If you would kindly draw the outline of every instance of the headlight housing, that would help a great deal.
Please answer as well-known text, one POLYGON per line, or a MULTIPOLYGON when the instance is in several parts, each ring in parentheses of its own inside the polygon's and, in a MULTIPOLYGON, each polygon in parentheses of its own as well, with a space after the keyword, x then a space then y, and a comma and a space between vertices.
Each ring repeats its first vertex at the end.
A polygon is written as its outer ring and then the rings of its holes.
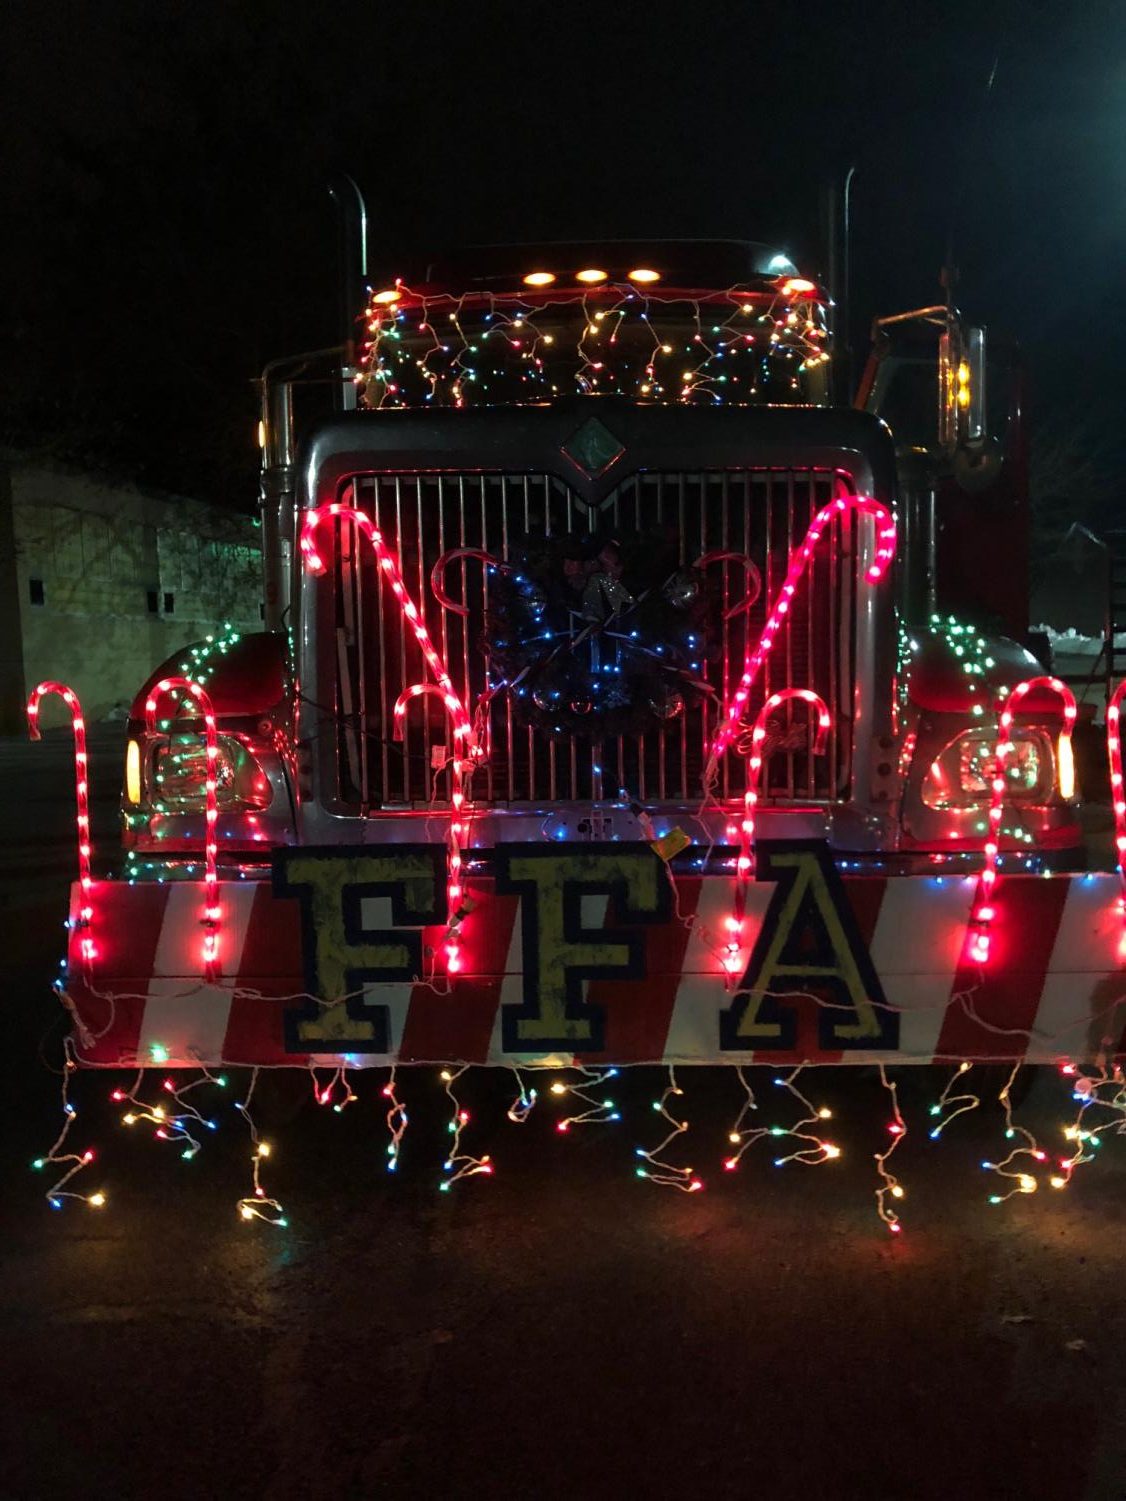
MULTIPOLYGON (((985 729, 969 729, 952 738, 932 762, 922 783, 921 800, 931 810, 963 809, 981 806, 989 801, 991 777, 996 745, 996 732, 985 729)), ((1055 780, 1055 765, 1051 737, 1044 731, 1033 728, 1014 728, 1011 734, 1012 747, 1005 764, 1005 800, 1044 804, 1051 796, 1055 780)))
MULTIPOLYGON (((151 738, 147 783, 150 803, 163 813, 192 813, 204 810, 206 802, 207 759, 205 740, 197 733, 172 734, 151 738)), ((250 749, 236 736, 221 734, 217 737, 218 755, 216 766, 217 800, 220 812, 262 811, 270 806, 273 790, 265 770, 250 749)))

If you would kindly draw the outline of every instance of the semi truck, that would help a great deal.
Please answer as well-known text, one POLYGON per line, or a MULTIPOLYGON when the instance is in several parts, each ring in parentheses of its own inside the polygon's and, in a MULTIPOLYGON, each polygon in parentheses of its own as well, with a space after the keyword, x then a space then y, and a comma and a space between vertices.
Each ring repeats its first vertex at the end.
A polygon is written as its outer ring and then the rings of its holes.
MULTIPOLYGON (((887 578, 868 579, 877 523, 860 511, 841 512, 811 563, 740 718, 744 740, 756 709, 781 687, 814 690, 829 710, 824 747, 815 755, 800 704, 787 700, 770 719, 756 827, 757 837, 823 839, 843 870, 899 872, 972 868, 980 861, 997 693, 1039 669, 1026 646, 1028 499, 1018 360, 946 304, 882 320, 858 393, 848 404, 833 401, 831 299, 779 250, 752 243, 649 242, 528 246, 471 251, 372 287, 353 349, 269 368, 263 377, 261 521, 266 630, 197 644, 156 667, 132 706, 123 804, 124 840, 133 868, 173 876, 196 866, 205 841, 206 751, 193 723, 145 730, 144 702, 162 677, 192 675, 205 685, 218 714, 221 856, 250 875, 280 846, 413 842, 449 804, 455 743, 440 695, 395 716, 402 693, 435 680, 374 552, 340 516, 316 539, 326 570, 300 568, 302 518, 334 504, 362 513, 382 535, 461 703, 477 720, 471 787, 473 852, 540 838, 568 844, 640 840, 682 827, 709 861, 721 860, 747 789, 747 755, 710 753, 748 654, 816 514, 836 497, 872 496, 895 515, 897 553, 887 578), (592 619, 572 583, 616 574, 623 606, 592 619), (537 613, 513 594, 518 562, 553 640, 527 644, 537 613), (341 411, 316 413, 327 378, 338 382, 341 411), (689 618, 700 626, 694 653, 677 638, 689 618), (675 589, 693 595, 689 609, 668 601, 675 589)), ((1029 869, 1075 868, 1082 855, 1071 764, 1054 703, 1033 698, 1022 713, 1006 793, 1003 859, 1029 869)))

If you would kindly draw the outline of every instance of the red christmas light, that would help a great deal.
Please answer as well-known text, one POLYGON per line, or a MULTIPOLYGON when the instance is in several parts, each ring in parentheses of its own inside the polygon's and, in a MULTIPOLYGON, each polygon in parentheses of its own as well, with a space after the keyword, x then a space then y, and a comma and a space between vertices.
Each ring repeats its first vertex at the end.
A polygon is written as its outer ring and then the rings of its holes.
MULTIPOLYGON (((445 664, 435 649, 418 609, 407 592, 398 563, 370 518, 354 508, 335 503, 306 511, 299 541, 306 571, 318 577, 326 568, 316 549, 316 530, 324 520, 350 521, 369 543, 437 684, 414 684, 398 697, 393 716, 395 739, 402 739, 407 706, 411 699, 430 693, 440 696, 451 718, 454 747, 452 760, 451 817, 448 836, 447 881, 448 924, 445 951, 447 972, 454 975, 462 966, 456 914, 462 902, 462 851, 468 826, 464 819, 466 781, 473 764, 481 755, 469 716, 457 694, 445 664)), ((447 600, 441 592, 439 572, 435 569, 435 591, 443 605, 461 613, 455 602, 447 600)), ((492 561, 487 555, 470 550, 470 554, 492 561)))
POLYGON ((749 641, 739 685, 729 704, 725 706, 720 726, 710 752, 705 774, 706 785, 714 779, 719 760, 737 733, 738 725, 747 705, 751 689, 775 642, 776 635, 789 611, 798 586, 813 558, 819 542, 832 520, 851 511, 873 516, 877 525, 877 547, 874 561, 866 571, 866 579, 874 584, 882 577, 894 556, 896 536, 895 522, 887 508, 871 496, 848 495, 831 501, 817 512, 800 547, 792 556, 786 577, 772 607, 759 641, 752 647, 749 641))
POLYGON ((146 730, 149 734, 155 733, 158 704, 167 694, 176 691, 189 695, 196 703, 203 718, 206 754, 205 807, 206 834, 205 843, 205 902, 202 922, 205 930, 202 950, 205 978, 215 978, 218 964, 220 915, 217 870, 217 778, 218 744, 216 719, 211 699, 200 685, 185 677, 168 677, 158 682, 147 697, 144 707, 146 730))
POLYGON ((1123 884, 1124 943, 1126 943, 1126 792, 1124 788, 1120 725, 1120 706, 1126 691, 1126 678, 1116 686, 1107 708, 1107 743, 1110 766, 1111 793, 1115 822, 1116 861, 1123 884))
POLYGON ((31 741, 40 741, 39 711, 42 698, 49 694, 59 695, 70 710, 74 745, 79 880, 82 897, 77 922, 84 935, 80 941, 80 954, 87 967, 93 962, 96 950, 91 930, 93 911, 91 904, 92 891, 88 764, 84 718, 78 696, 68 685, 52 680, 44 680, 38 684, 29 698, 26 710, 31 741))
POLYGON ((820 696, 812 690, 803 688, 786 688, 770 696, 759 710, 752 729, 751 752, 748 763, 743 819, 739 827, 739 854, 737 859, 733 914, 727 921, 729 937, 723 963, 728 974, 734 975, 740 967, 740 949, 744 927, 747 886, 754 876, 755 863, 754 850, 755 820, 759 786, 764 759, 762 753, 770 715, 783 703, 796 700, 804 702, 817 712, 816 734, 811 749, 812 755, 821 753, 830 724, 829 711, 820 696))

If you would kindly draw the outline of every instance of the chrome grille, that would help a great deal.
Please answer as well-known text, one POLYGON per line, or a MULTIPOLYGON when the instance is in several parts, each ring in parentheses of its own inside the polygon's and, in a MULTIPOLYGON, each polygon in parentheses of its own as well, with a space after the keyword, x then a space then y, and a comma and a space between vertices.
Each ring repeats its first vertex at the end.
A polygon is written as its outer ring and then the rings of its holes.
MULTIPOLYGON (((491 756, 473 781, 474 796, 498 806, 625 798, 642 803, 699 804, 702 772, 718 709, 738 681, 749 631, 753 645, 814 513, 847 485, 839 473, 792 468, 681 474, 643 473, 628 476, 594 509, 555 475, 498 473, 362 475, 349 486, 348 502, 369 514, 399 558, 403 577, 470 712, 486 688, 488 667, 483 636, 489 584, 487 571, 475 560, 457 560, 447 569, 446 590, 469 609, 465 618, 444 610, 431 594, 430 573, 437 558, 453 548, 480 548, 503 560, 519 537, 615 527, 639 532, 660 524, 675 528, 684 563, 716 549, 748 554, 762 571, 763 592, 750 612, 714 626, 706 674, 718 700, 690 702, 677 721, 639 737, 618 737, 602 744, 522 726, 507 698, 499 695, 490 707, 491 756)), ((355 557, 350 529, 343 528, 335 551, 334 586, 338 796, 344 805, 365 810, 425 806, 446 794, 440 771, 450 739, 441 703, 427 696, 412 703, 403 742, 393 740, 393 706, 404 687, 428 680, 421 654, 368 550, 355 557)), ((786 685, 812 687, 833 711, 826 754, 810 757, 803 708, 781 711, 777 749, 767 763, 763 794, 776 801, 831 801, 847 794, 850 767, 856 550, 855 523, 835 521, 777 638, 751 707, 786 685)), ((709 574, 724 610, 743 598, 744 570, 724 561, 709 574)), ((718 796, 733 797, 744 791, 743 757, 729 753, 721 769, 718 796)))

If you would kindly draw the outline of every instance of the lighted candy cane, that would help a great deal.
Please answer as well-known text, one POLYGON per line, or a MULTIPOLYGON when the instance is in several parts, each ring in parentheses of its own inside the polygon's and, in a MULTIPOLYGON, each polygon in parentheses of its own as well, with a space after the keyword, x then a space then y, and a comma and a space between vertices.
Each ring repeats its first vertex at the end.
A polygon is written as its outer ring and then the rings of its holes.
MULTIPOLYGON (((1122 911, 1126 920, 1126 790, 1123 779, 1123 766, 1120 729, 1120 704, 1126 693, 1126 678, 1115 689, 1107 709, 1107 743, 1110 766, 1111 791, 1116 833, 1116 860, 1124 891, 1122 911)), ((1126 930, 1122 943, 1126 946, 1126 930)))
POLYGON ((26 710, 31 741, 40 741, 39 712, 41 699, 48 694, 60 695, 70 712, 74 744, 76 811, 79 880, 82 896, 77 925, 84 935, 80 941, 80 955, 88 968, 97 954, 91 930, 93 914, 91 903, 92 886, 88 764, 84 718, 77 694, 68 685, 46 679, 38 684, 29 698, 26 710))
POLYGON ((737 859, 733 911, 727 922, 729 938, 723 964, 729 974, 735 974, 740 966, 740 950, 744 929, 747 888, 755 872, 755 822, 759 787, 764 758, 762 753, 770 715, 784 702, 805 701, 817 714, 817 725, 811 753, 815 755, 823 752, 830 723, 829 711, 821 697, 812 690, 804 688, 786 688, 770 696, 759 710, 753 725, 742 820, 739 829, 739 854, 737 859))
MULTIPOLYGON (((456 974, 461 968, 459 927, 457 915, 463 898, 462 876, 464 839, 468 826, 464 820, 467 776, 472 769, 471 764, 456 748, 457 732, 455 728, 455 749, 452 761, 451 815, 447 844, 447 928, 445 948, 447 972, 456 974)), ((443 688, 430 684, 416 684, 407 688, 396 701, 393 712, 393 738, 400 742, 404 737, 407 706, 412 700, 427 695, 437 696, 445 702, 446 696, 443 688)))
POLYGON ((218 744, 216 720, 211 699, 199 684, 185 677, 174 676, 163 679, 157 683, 147 697, 144 708, 146 732, 151 735, 155 732, 158 705, 165 696, 175 691, 188 695, 194 700, 204 721, 204 737, 206 753, 205 804, 205 898, 203 920, 205 932, 202 948, 205 978, 215 978, 218 962, 220 915, 217 869, 217 825, 218 813, 217 780, 218 744))
MULTIPOLYGON (((428 631, 406 589, 398 563, 370 518, 356 509, 335 503, 306 511, 301 531, 300 546, 306 571, 317 577, 327 570, 316 549, 316 530, 324 520, 350 521, 370 543, 403 614, 428 665, 452 722, 455 747, 447 877, 447 896, 450 907, 446 951, 448 971, 457 972, 461 962, 454 915, 461 896, 461 844, 464 827, 462 819, 465 797, 464 782, 469 763, 482 757, 469 716, 456 693, 447 668, 432 643, 428 631), (461 754, 458 749, 458 741, 463 742, 461 754)), ((402 695, 394 710, 395 733, 401 732, 408 700, 432 689, 432 685, 415 685, 402 695)))
POLYGON ((1074 695, 1068 687, 1055 677, 1041 675, 1021 682, 1015 686, 1000 709, 994 759, 990 777, 991 795, 988 830, 984 850, 984 866, 980 875, 970 920, 973 935, 970 946, 970 957, 975 963, 986 964, 990 954, 990 931, 995 912, 993 893, 996 880, 1001 818, 1006 787, 1005 766, 1013 746, 1010 733, 1017 704, 1034 688, 1043 688, 1055 693, 1062 701, 1064 724, 1060 735, 1069 745, 1077 711, 1074 695))
POLYGON ((714 780, 719 761, 735 736, 753 685, 775 642, 775 638, 789 611, 798 586, 813 557, 819 542, 833 519, 850 511, 874 516, 877 526, 877 544, 874 561, 866 571, 867 581, 875 583, 882 577, 894 556, 896 535, 895 522, 887 508, 872 496, 848 495, 832 500, 817 512, 798 551, 792 556, 785 580, 773 604, 759 641, 752 649, 749 644, 739 685, 725 710, 705 770, 705 786, 714 780))

